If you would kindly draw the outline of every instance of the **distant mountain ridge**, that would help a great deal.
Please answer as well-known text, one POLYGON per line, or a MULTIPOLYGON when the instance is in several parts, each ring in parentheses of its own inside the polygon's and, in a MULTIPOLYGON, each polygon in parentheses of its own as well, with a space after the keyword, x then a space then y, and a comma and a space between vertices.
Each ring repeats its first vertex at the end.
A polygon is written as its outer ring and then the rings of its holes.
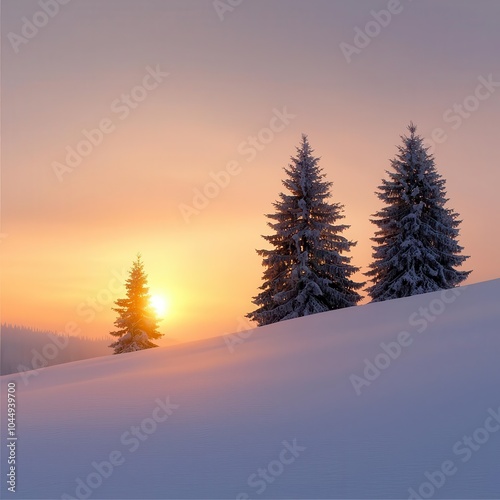
POLYGON ((112 339, 104 337, 100 339, 93 339, 59 334, 55 332, 43 330, 37 330, 27 327, 2 323, 0 339, 1 351, 0 358, 1 362, 0 375, 27 371, 74 361, 112 354, 112 350, 108 347, 112 339))

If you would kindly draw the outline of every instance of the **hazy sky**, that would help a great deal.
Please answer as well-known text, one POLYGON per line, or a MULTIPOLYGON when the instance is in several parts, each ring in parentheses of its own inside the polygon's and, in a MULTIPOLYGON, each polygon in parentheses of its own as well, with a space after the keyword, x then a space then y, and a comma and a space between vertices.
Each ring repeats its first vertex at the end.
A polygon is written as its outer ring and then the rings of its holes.
POLYGON ((187 340, 234 331, 241 325, 261 282, 262 264, 254 249, 266 246, 260 235, 267 232, 265 217, 281 189, 283 170, 305 132, 333 186, 333 201, 345 203, 349 238, 359 241, 353 252, 353 263, 367 270, 374 228, 368 217, 382 206, 374 194, 410 120, 418 125, 420 133, 432 141, 437 167, 446 179, 450 205, 463 217, 460 240, 470 258, 465 268, 474 270, 468 283, 500 277, 499 232, 493 229, 499 216, 500 1, 389 0, 245 0, 228 10, 219 1, 219 12, 209 0, 2 0, 2 230, 2 321, 49 329, 79 328, 83 335, 105 335, 113 326, 112 302, 125 294, 116 277, 129 269, 137 251, 142 253, 152 292, 170 297, 171 311, 160 329, 170 337, 187 340), (208 191, 210 201, 196 200, 196 214, 191 210, 196 189, 208 191), (212 176, 224 170, 232 172, 218 175, 223 188, 214 188, 212 176))

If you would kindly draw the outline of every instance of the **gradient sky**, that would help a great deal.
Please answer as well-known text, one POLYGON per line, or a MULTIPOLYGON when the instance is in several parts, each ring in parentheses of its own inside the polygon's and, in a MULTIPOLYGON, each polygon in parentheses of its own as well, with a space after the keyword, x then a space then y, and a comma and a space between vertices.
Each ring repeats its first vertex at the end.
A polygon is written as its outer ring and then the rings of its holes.
POLYGON ((300 133, 307 133, 328 179, 333 181, 333 200, 345 204, 349 238, 359 241, 352 254, 354 264, 367 270, 374 228, 368 217, 381 207, 374 193, 411 119, 426 138, 443 136, 433 147, 438 170, 446 178, 450 206, 463 217, 460 240, 470 258, 465 269, 473 269, 468 284, 500 277, 499 231, 491 229, 498 218, 500 85, 480 90, 481 102, 473 97, 482 77, 500 83, 500 1, 403 0, 385 28, 370 23, 369 29, 381 31, 347 61, 340 44, 354 44, 355 28, 363 30, 377 12, 398 1, 246 0, 220 19, 211 0, 71 0, 25 43, 16 44, 26 19, 44 22, 39 1, 2 0, 2 191, 1 288, 2 321, 64 331, 68 324, 89 336, 104 336, 113 326, 112 301, 124 295, 114 276, 128 271, 137 252, 141 252, 152 292, 169 296, 172 311, 160 328, 169 337, 188 340, 235 331, 242 326, 262 278, 261 262, 254 250, 266 244, 259 236, 267 232, 265 217, 281 189, 283 171, 300 140, 300 133), (75 148, 84 137, 81 131, 95 129, 104 119, 112 130, 74 170, 56 178, 54 162, 65 163, 66 147, 75 148), (211 181, 210 173, 224 170, 229 163, 239 172, 201 212, 185 220, 179 205, 191 205, 195 189, 202 189, 211 181), (247 140, 269 126, 276 110, 285 110, 295 117, 275 136, 261 135, 267 142, 251 155, 247 140), (149 66, 170 74, 154 89, 134 94, 143 101, 124 107, 119 101, 143 80, 149 66), (454 104, 477 108, 460 117, 454 104))

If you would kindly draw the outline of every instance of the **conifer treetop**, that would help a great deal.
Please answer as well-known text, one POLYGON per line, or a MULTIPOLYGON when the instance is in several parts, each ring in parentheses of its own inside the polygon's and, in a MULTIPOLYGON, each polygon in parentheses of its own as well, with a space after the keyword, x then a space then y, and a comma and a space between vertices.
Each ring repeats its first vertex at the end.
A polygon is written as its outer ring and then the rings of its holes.
POLYGON ((272 234, 263 236, 273 250, 258 250, 265 268, 261 293, 253 299, 258 308, 247 316, 261 325, 353 305, 362 298, 355 292, 363 285, 353 282, 349 277, 359 269, 350 265, 350 258, 345 255, 355 243, 340 234, 350 226, 338 222, 344 218, 342 204, 329 202, 331 183, 325 180, 325 175, 319 165, 319 158, 315 158, 307 136, 303 134, 296 154, 284 171, 286 176, 282 183, 285 189, 274 204, 275 212, 267 215, 272 234))
POLYGON ((463 248, 457 243, 460 221, 457 213, 446 207, 448 200, 445 187, 445 181, 437 171, 433 157, 423 143, 423 139, 416 134, 417 128, 412 122, 408 125, 409 135, 401 137, 402 142, 395 157, 391 162, 392 169, 386 171, 387 178, 383 179, 376 194, 385 205, 381 210, 375 213, 371 222, 379 228, 372 239, 374 243, 373 261, 367 274, 371 278, 372 284, 367 290, 373 301, 378 301, 409 296, 454 287, 466 279, 470 272, 456 270, 468 257, 461 255, 463 248))
POLYGON ((151 306, 147 276, 144 271, 144 265, 140 254, 137 254, 136 259, 133 263, 129 276, 125 284, 126 292, 126 297, 116 300, 113 310, 118 313, 118 317, 114 324, 118 329, 109 333, 118 338, 110 347, 115 348, 115 354, 145 349, 155 347, 159 347, 152 341, 163 336, 158 330, 158 319, 151 306))

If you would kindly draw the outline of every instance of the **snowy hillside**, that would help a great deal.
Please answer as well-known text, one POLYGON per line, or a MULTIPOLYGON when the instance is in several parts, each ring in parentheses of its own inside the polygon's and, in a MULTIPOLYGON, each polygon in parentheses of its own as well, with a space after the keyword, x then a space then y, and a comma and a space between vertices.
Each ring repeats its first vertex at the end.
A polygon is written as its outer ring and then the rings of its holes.
POLYGON ((500 279, 458 289, 346 309, 280 323, 242 334, 118 356, 110 356, 42 369, 25 383, 20 376, 2 376, 2 497, 31 499, 62 498, 231 498, 500 498, 500 334, 500 279), (7 492, 6 416, 7 383, 16 381, 16 493, 7 492))

